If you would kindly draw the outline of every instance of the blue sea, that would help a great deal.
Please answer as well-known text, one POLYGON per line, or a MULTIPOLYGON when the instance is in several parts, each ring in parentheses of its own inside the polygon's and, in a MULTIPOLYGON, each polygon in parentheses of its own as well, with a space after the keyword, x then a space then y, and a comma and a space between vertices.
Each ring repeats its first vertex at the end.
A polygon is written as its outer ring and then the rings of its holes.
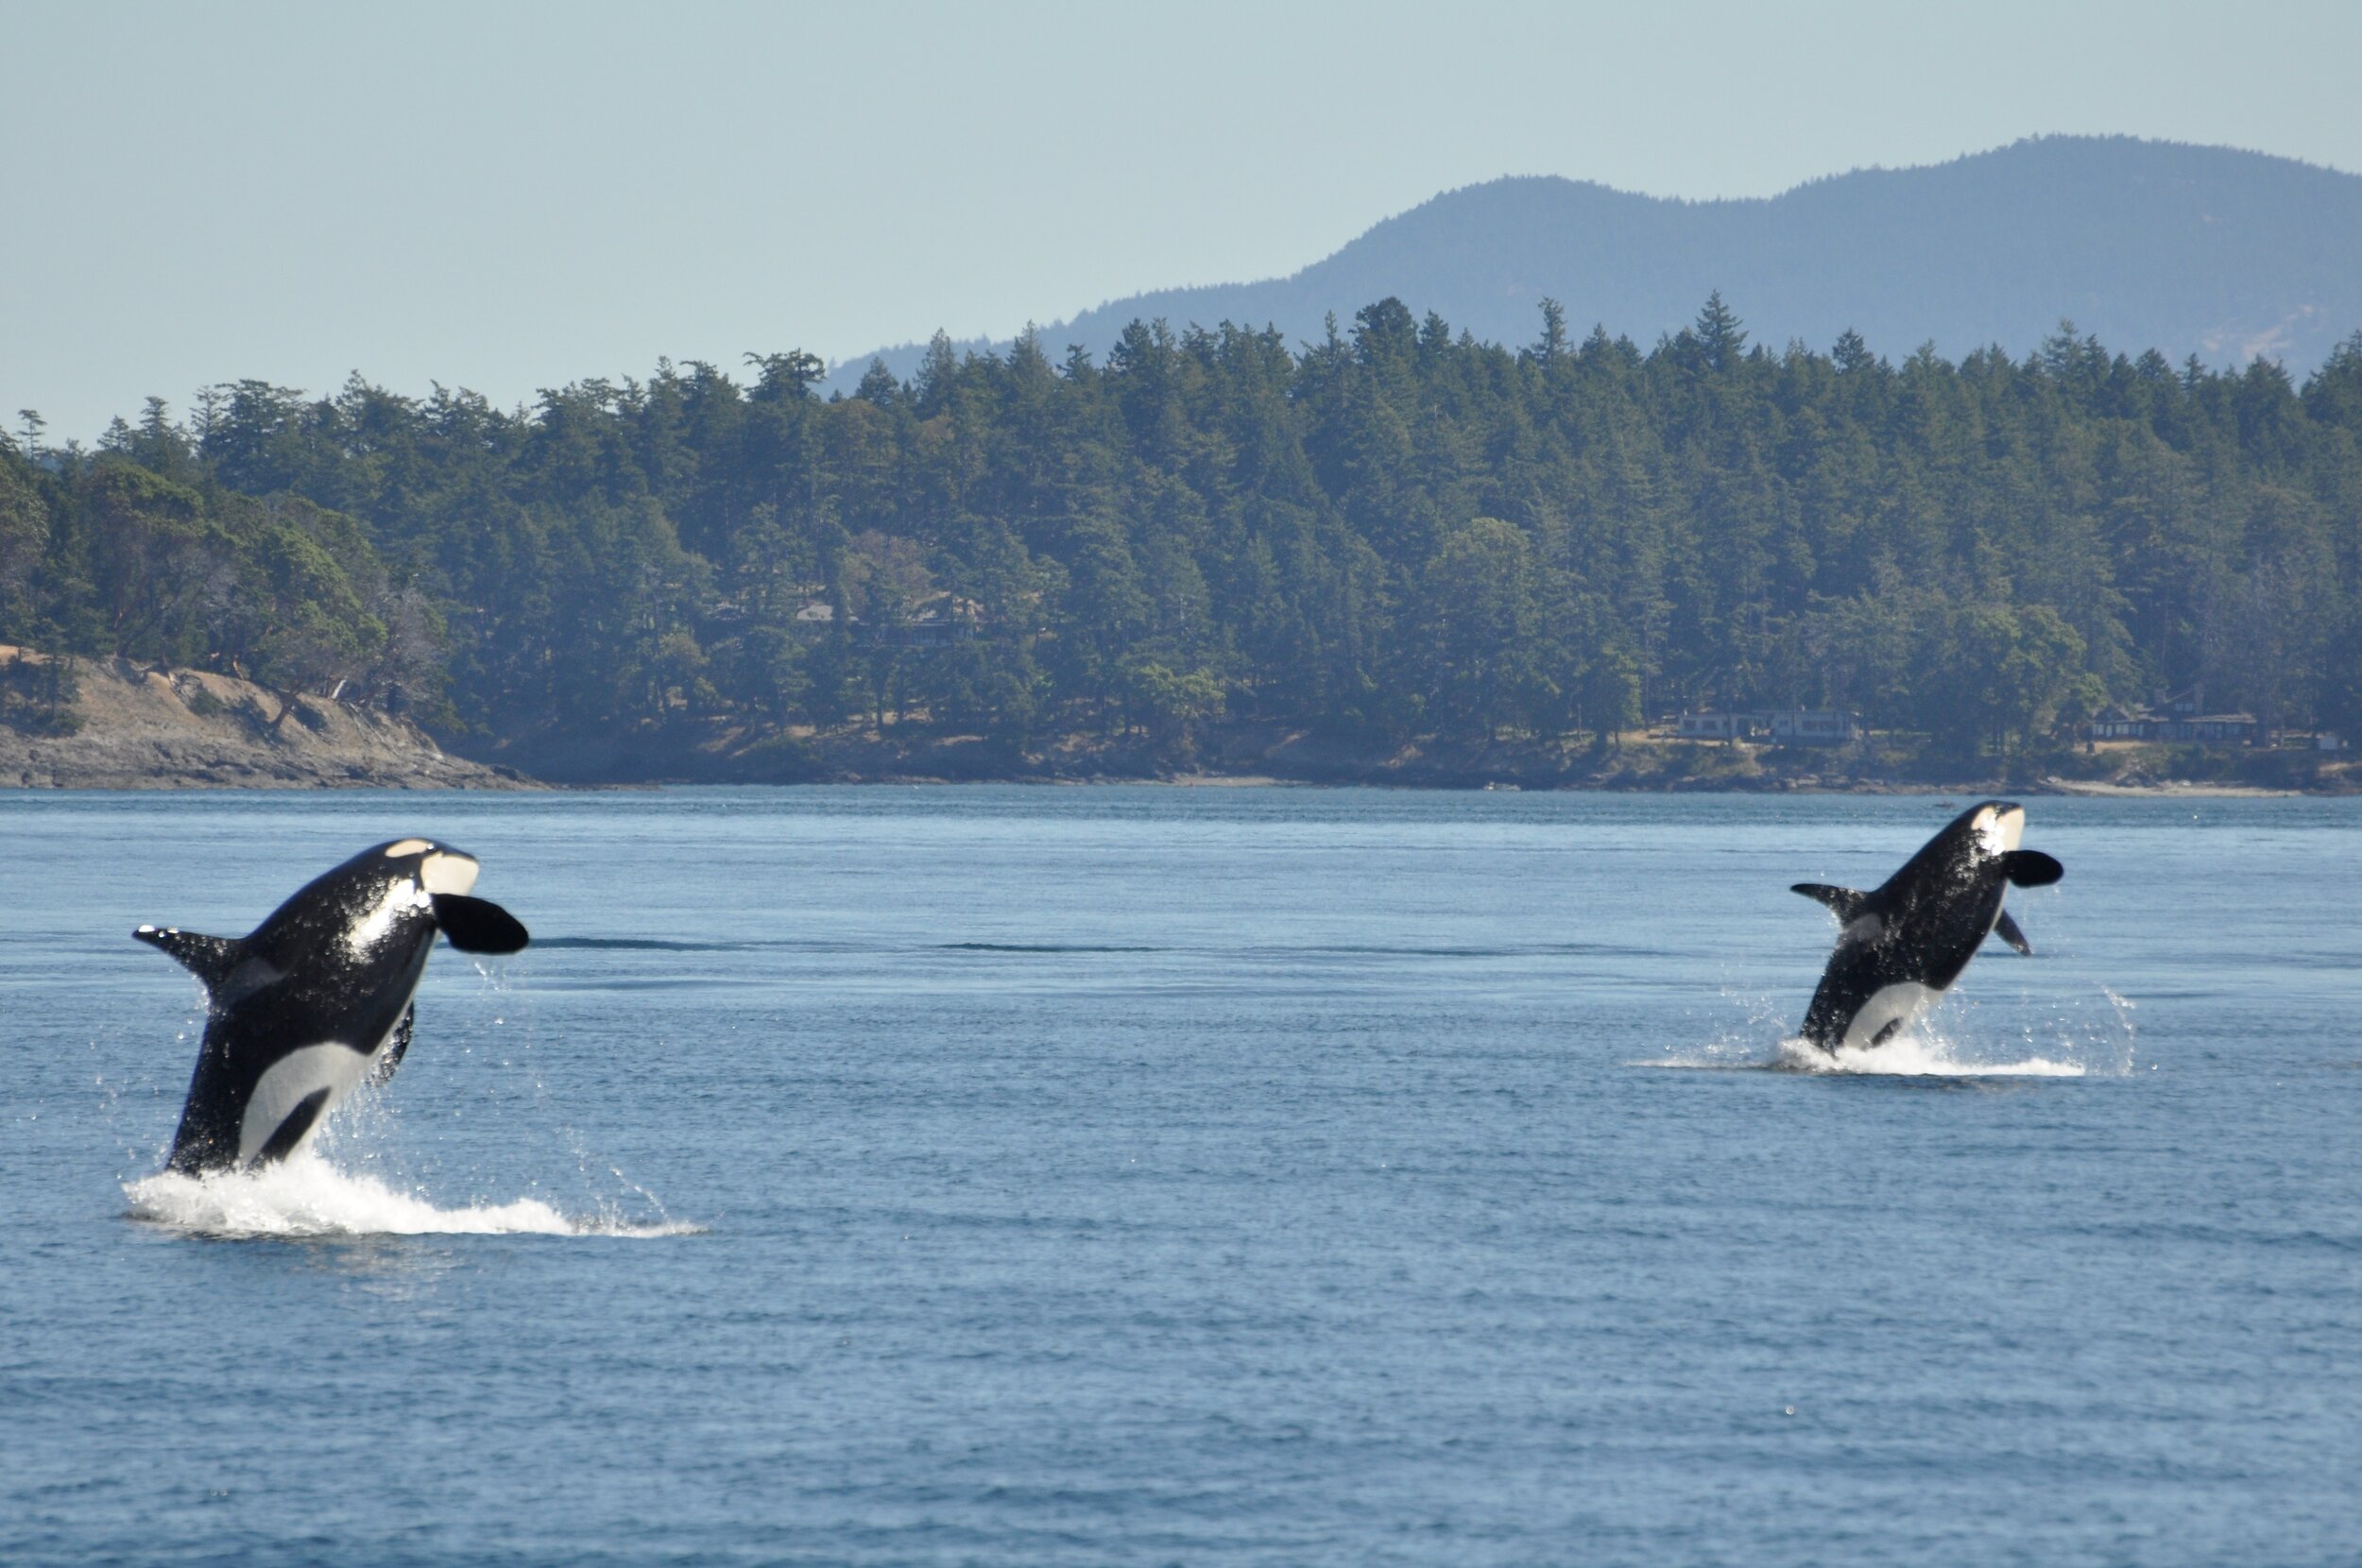
POLYGON ((1992 946, 1917 1034, 1836 1065, 1789 1048, 1835 929, 1789 882, 1876 883, 1969 798, 1714 797, 1233 789, 876 788, 547 794, 6 794, 0 811, 0 1560, 12 1564, 2313 1564, 2362 1562, 2362 801, 2032 798, 2025 842, 2065 861, 2064 882, 2011 898, 2037 957, 1992 946), (537 941, 511 961, 435 955, 406 1063, 287 1167, 208 1184, 158 1176, 203 1026, 196 982, 128 934, 143 920, 240 934, 307 878, 371 843, 418 833, 465 847, 537 941))

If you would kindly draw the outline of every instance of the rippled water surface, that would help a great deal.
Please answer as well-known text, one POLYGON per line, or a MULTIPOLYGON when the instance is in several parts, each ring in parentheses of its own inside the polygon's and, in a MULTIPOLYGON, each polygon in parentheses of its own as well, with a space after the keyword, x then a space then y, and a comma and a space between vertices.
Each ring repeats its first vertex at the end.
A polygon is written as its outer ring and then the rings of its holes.
POLYGON ((2067 863, 2064 883, 2011 898, 2039 957, 1989 947, 1922 1035, 1828 1071, 1784 1048, 1834 933, 1791 880, 1874 883, 1966 800, 1445 795, 1355 791, 879 789, 539 795, 5 795, 0 822, 0 1561, 251 1563, 2351 1563, 2362 1559, 2361 803, 2034 799, 2026 841, 2067 863), (241 933, 301 881, 369 843, 421 832, 462 845, 538 941, 511 962, 436 954, 401 1074, 337 1116, 314 1154, 252 1181, 157 1178, 203 1022, 196 983, 128 934, 142 920, 241 933))

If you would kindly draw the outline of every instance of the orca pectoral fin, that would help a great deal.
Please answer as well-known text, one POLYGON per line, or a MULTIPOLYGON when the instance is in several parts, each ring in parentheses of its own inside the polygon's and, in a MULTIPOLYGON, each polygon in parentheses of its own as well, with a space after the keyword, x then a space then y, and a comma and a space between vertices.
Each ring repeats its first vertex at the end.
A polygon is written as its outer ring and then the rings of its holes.
POLYGON ((1833 912, 1841 925, 1849 925, 1861 911, 1870 895, 1860 891, 1823 884, 1802 883, 1792 885, 1791 891, 1821 902, 1833 912))
POLYGON ((163 949, 197 976, 211 990, 217 988, 244 958, 243 941, 144 925, 133 932, 135 938, 163 949))
POLYGON ((2022 887, 2045 886, 2059 881, 2063 877, 2063 865, 2054 858, 2038 851, 2021 849, 2009 852, 2002 857, 2005 877, 2011 884, 2022 887))
POLYGON ((454 947, 464 951, 495 954, 514 953, 527 946, 530 937, 524 927, 498 904, 462 895, 436 894, 432 897, 437 924, 454 947))
POLYGON ((388 1082, 401 1062, 411 1043, 415 1022, 415 1003, 404 1014, 385 1048, 378 1056, 370 1071, 369 1082, 372 1087, 381 1087, 388 1082))
POLYGON ((1993 932, 2020 954, 2032 957, 2033 951, 2030 943, 2005 909, 2000 914, 1993 932))

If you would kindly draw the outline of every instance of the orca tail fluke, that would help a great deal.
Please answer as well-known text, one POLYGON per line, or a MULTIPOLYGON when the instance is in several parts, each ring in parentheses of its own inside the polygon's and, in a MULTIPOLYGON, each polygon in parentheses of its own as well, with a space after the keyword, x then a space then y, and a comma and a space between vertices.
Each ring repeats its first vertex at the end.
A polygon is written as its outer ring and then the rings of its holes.
POLYGON ((134 938, 161 948, 196 975, 212 991, 234 969, 243 955, 244 944, 238 940, 145 925, 134 930, 134 938))
POLYGON ((1791 891, 1822 903, 1831 910, 1841 925, 1851 923, 1870 895, 1858 890, 1816 883, 1792 884, 1791 891))
POLYGON ((2054 884, 2063 877, 2063 866, 2057 859, 2039 851, 2018 849, 2002 856, 2004 875, 2011 884, 2021 887, 2035 887, 2054 884))
POLYGON ((2020 954, 2029 957, 2033 955, 2033 949, 2028 940, 2005 909, 1999 915, 1993 933, 2020 954))
POLYGON ((495 954, 515 953, 529 944, 529 935, 522 924, 497 904, 464 895, 437 894, 432 895, 436 920, 452 946, 463 951, 495 954))

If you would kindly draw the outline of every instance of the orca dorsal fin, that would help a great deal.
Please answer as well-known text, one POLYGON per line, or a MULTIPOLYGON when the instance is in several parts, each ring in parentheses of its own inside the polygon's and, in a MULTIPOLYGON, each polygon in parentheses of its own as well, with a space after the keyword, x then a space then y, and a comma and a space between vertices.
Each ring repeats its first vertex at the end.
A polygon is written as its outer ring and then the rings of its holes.
POLYGON ((1871 895, 1857 890, 1817 883, 1793 884, 1790 890, 1822 903, 1831 910, 1841 925, 1849 925, 1862 911, 1871 895))
POLYGON ((197 976, 211 991, 219 987, 245 956, 245 944, 240 940, 143 925, 133 932, 135 938, 163 949, 197 976))
POLYGON ((2034 953, 2029 941, 2005 909, 1999 915, 1993 933, 2020 954, 2030 957, 2034 953))
POLYGON ((2022 887, 2045 886, 2059 881, 2063 876, 2063 865, 2054 858, 2039 851, 2019 849, 2009 852, 2002 857, 2004 875, 2010 883, 2022 887))
POLYGON ((513 953, 526 946, 530 937, 524 927, 498 904, 463 895, 435 894, 433 899, 436 921, 453 946, 463 951, 500 954, 513 953))

